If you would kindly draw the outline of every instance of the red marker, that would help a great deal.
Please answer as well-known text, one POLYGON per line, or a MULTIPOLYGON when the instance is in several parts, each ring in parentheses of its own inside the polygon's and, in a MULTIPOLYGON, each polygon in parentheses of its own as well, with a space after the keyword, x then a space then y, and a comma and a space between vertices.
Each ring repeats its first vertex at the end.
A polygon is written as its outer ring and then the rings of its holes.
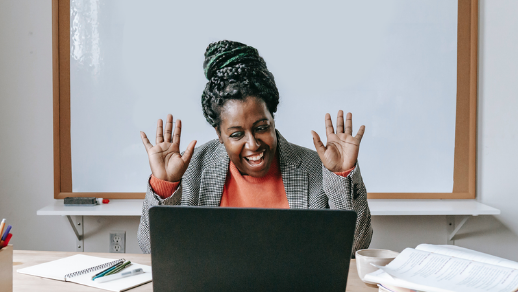
POLYGON ((10 232, 6 237, 5 241, 3 243, 2 248, 7 246, 12 236, 12 235, 10 232))
POLYGON ((103 204, 107 204, 111 201, 108 199, 103 199, 102 202, 103 204))

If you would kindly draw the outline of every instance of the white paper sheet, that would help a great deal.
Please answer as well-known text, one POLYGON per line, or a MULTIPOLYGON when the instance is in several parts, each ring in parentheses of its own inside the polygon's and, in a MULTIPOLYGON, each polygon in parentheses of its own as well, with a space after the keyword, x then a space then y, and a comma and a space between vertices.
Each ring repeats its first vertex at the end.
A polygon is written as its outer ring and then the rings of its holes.
POLYGON ((518 262, 516 262, 502 258, 490 255, 480 252, 457 246, 451 245, 441 245, 421 244, 416 247, 417 250, 421 250, 461 258, 481 262, 514 269, 518 269, 518 262))
POLYGON ((440 289, 414 283, 400 279, 395 278, 391 276, 383 270, 380 269, 376 271, 365 276, 365 279, 371 282, 382 283, 404 288, 417 290, 421 291, 432 292, 453 292, 450 290, 440 289))

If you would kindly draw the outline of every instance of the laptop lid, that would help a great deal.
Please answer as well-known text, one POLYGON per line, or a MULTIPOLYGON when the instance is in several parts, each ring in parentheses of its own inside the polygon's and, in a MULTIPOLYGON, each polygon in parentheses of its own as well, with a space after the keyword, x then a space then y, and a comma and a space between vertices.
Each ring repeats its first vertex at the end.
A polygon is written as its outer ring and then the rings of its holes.
POLYGON ((305 210, 259 209, 171 206, 155 206, 149 210, 153 283, 154 291, 345 291, 356 221, 355 211, 332 210, 305 210))

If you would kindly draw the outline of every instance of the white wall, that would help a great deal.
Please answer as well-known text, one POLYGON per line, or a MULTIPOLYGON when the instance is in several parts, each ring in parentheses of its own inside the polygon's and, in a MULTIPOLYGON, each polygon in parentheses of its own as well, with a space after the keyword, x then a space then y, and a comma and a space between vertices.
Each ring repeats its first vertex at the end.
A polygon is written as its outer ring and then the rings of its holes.
POLYGON ((477 179, 478 200, 501 210, 502 214, 494 217, 483 216, 468 223, 456 243, 465 247, 477 249, 518 260, 518 186, 516 176, 516 168, 518 164, 518 41, 518 1, 512 0, 485 0, 480 3, 479 37, 478 136, 478 166, 477 179))
MULTIPOLYGON (((75 247, 74 235, 65 217, 51 216, 36 216, 36 210, 52 202, 53 194, 52 96, 51 0, 0 0, 0 217, 6 217, 13 226, 13 243, 17 249, 74 251, 75 247)), ((478 200, 499 209, 503 212, 498 216, 480 216, 469 220, 457 236, 456 244, 505 257, 518 261, 518 189, 514 170, 518 164, 518 156, 514 152, 518 144, 518 76, 518 20, 515 16, 518 9, 518 0, 480 0, 478 147, 478 200)), ((372 248, 387 248, 398 250, 424 242, 445 244, 447 236, 445 216, 379 216, 373 218, 374 231, 372 248)), ((85 217, 85 251, 108 251, 108 230, 127 230, 127 252, 140 252, 136 240, 138 217, 85 217)))
POLYGON ((0 217, 8 219, 8 224, 13 225, 13 237, 11 241, 17 248, 26 249, 70 250, 76 242, 63 229, 67 228, 65 218, 36 217, 36 210, 42 206, 51 203, 53 196, 52 95, 51 1, 20 1, 0 0, 0 181, 0 217))

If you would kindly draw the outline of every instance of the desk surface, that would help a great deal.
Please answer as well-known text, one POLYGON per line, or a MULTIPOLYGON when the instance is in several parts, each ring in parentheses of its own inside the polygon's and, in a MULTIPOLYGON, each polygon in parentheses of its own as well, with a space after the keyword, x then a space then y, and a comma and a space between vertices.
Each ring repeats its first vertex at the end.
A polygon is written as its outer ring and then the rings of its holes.
MULTIPOLYGON (((79 292, 86 291, 106 291, 95 288, 68 282, 64 282, 17 273, 16 270, 27 267, 55 260, 77 254, 77 252, 61 252, 31 251, 15 250, 13 256, 13 292, 38 291, 58 292, 63 291, 75 291, 79 292)), ((363 292, 374 292, 379 289, 367 286, 358 278, 355 261, 352 260, 349 272, 348 283, 346 291, 363 292)), ((140 264, 151 265, 151 258, 149 254, 124 254, 124 258, 140 264)), ((153 291, 152 283, 148 283, 141 286, 128 290, 134 292, 153 291)), ((113 258, 115 254, 105 253, 83 253, 87 255, 102 257, 113 258)))
MULTIPOLYGON (((475 200, 408 200, 398 199, 390 200, 384 199, 373 199, 368 201, 370 210, 372 215, 463 215, 496 215, 500 214, 500 210, 494 208, 478 202, 475 200)), ((37 211, 37 215, 61 215, 84 216, 141 216, 142 208, 142 200, 119 199, 119 200, 112 199, 110 203, 96 206, 76 207, 65 207, 62 200, 56 200, 51 204, 37 211)))

